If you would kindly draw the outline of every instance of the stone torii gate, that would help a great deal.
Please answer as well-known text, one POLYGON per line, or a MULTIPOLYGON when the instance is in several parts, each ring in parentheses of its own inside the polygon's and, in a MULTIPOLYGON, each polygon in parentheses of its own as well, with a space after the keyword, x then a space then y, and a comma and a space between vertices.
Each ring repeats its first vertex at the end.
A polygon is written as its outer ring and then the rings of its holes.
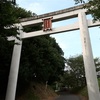
MULTIPOLYGON (((53 34, 57 33, 66 32, 70 31, 77 30, 79 29, 81 34, 82 47, 83 51, 84 64, 85 68, 86 78, 87 86, 88 90, 89 100, 100 100, 100 96, 98 84, 96 73, 96 71, 94 63, 92 51, 91 46, 89 33, 88 28, 89 27, 99 26, 100 24, 100 22, 97 22, 93 23, 92 20, 88 20, 86 19, 87 9, 83 9, 83 5, 81 5, 79 6, 73 7, 62 10, 41 15, 33 17, 22 19, 20 20, 21 24, 20 22, 21 25, 18 25, 19 27, 20 38, 23 39, 37 36, 49 34, 53 34), (50 29, 49 31, 48 28, 51 28, 50 22, 48 27, 45 23, 47 30, 44 29, 44 32, 43 30, 32 32, 26 33, 22 31, 22 27, 25 26, 34 25, 43 23, 44 18, 45 19, 52 18, 53 16, 52 22, 61 21, 61 20, 65 20, 77 17, 79 21, 72 24, 60 27, 50 29)), ((18 73, 20 60, 21 50, 22 44, 22 40, 19 40, 15 38, 9 37, 8 40, 16 40, 14 41, 18 43, 21 45, 17 45, 15 44, 14 46, 12 58, 10 71, 8 84, 6 96, 5 100, 15 100, 15 98, 17 82, 18 73)), ((48 23, 47 21, 46 23, 48 23)))

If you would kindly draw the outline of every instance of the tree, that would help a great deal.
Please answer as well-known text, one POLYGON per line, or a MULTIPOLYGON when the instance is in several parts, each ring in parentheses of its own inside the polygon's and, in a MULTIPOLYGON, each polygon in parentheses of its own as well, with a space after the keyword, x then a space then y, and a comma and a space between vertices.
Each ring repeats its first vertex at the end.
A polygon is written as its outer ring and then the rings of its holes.
POLYGON ((99 58, 95 58, 94 60, 96 68, 97 76, 98 77, 100 77, 100 59, 99 58))
MULTIPOLYGON (((99 20, 100 20, 100 0, 88 0, 86 1, 89 3, 85 5, 85 9, 86 7, 91 15, 92 13, 92 17, 94 18, 94 21, 99 20)), ((84 3, 83 4, 87 2, 85 2, 86 0, 74 0, 76 4, 80 3, 84 3)))
POLYGON ((9 26, 14 25, 12 24, 18 21, 15 21, 20 19, 18 19, 21 15, 22 17, 23 18, 28 17, 32 15, 31 12, 29 12, 24 9, 17 7, 16 7, 9 2, 5 1, 5 3, 2 1, 4 0, 0 1, 0 96, 4 96, 4 95, 6 92, 7 81, 9 74, 10 65, 12 54, 13 47, 14 45, 13 41, 11 42, 10 40, 8 43, 7 38, 7 37, 11 35, 16 36, 17 32, 16 33, 17 28, 12 28, 9 26), (10 27, 10 28, 7 29, 7 27, 10 27))
MULTIPOLYGON (((25 87, 22 88, 22 86, 26 85, 26 82, 35 81, 43 82, 48 81, 49 84, 52 84, 56 79, 57 81, 59 77, 58 76, 63 73, 64 69, 64 63, 63 52, 62 50, 56 42, 56 40, 48 35, 47 36, 43 36, 27 39, 23 40, 23 43, 22 52, 20 66, 18 82, 18 90, 21 85, 21 90, 25 90, 24 89, 25 87)), ((8 2, 8 4, 2 4, 2 7, 6 5, 6 9, 3 9, 2 9, 2 13, 0 11, 0 14, 3 14, 2 16, 0 16, 2 18, 3 22, 0 20, 2 23, 0 23, 2 31, 0 32, 2 32, 0 40, 0 73, 0 94, 3 94, 2 91, 5 90, 4 93, 6 92, 7 79, 9 74, 10 64, 12 52, 13 46, 14 44, 15 43, 6 41, 7 36, 13 35, 13 31, 16 32, 16 29, 12 30, 14 29, 8 28, 10 29, 5 29, 5 26, 9 26, 10 28, 10 25, 19 21, 19 17, 22 18, 28 17, 32 16, 32 13, 23 9, 19 7, 15 7, 8 2), (10 17, 12 18, 8 19, 6 19, 10 17), (8 12, 6 11, 8 8, 8 12), (5 10, 5 12, 3 12, 3 10, 5 10), (9 12, 10 10, 10 14, 8 13, 9 12), (8 33, 11 32, 11 34, 8 33), (14 16, 13 14, 14 11, 14 16), (4 19, 3 17, 4 16, 4 19)), ((27 32, 38 30, 42 28, 40 24, 39 26, 34 26, 24 27, 24 31, 27 32)))
MULTIPOLYGON (((73 87, 80 87, 84 86, 86 82, 85 81, 85 75, 84 66, 83 57, 84 56, 80 55, 75 57, 70 57, 70 58, 66 60, 67 65, 70 66, 71 70, 70 69, 70 73, 69 73, 72 78, 72 79, 74 82, 73 87)), ((72 81, 72 83, 73 83, 73 82, 72 81)))
POLYGON ((18 34, 17 30, 18 28, 13 24, 15 23, 19 23, 19 18, 21 17, 22 18, 29 17, 32 13, 28 11, 28 12, 25 10, 18 7, 14 5, 9 1, 5 0, 0 0, 0 39, 5 40, 6 41, 8 36, 13 36, 18 37, 17 34, 18 34))
MULTIPOLYGON (((63 85, 68 87, 69 88, 70 87, 74 89, 75 88, 83 87, 86 86, 85 70, 84 68, 83 57, 82 55, 81 55, 77 55, 79 56, 73 56, 67 59, 66 60, 67 66, 71 67, 70 68, 70 71, 68 68, 67 71, 64 72, 63 76, 61 76, 61 81, 60 81, 63 85)), ((100 72, 100 59, 99 58, 95 58, 94 60, 96 68, 97 73, 100 72)), ((99 75, 98 76, 99 78, 99 75)))
POLYGON ((17 17, 16 19, 14 8, 16 7, 10 3, 12 2, 5 1, 4 3, 4 0, 0 1, 0 39, 8 40, 7 39, 8 36, 13 36, 11 35, 16 36, 17 34, 17 30, 16 32, 17 28, 18 27, 10 27, 13 26, 13 25, 16 21, 17 17))
POLYGON ((56 42, 54 38, 51 38, 51 37, 47 35, 48 36, 43 36, 27 39, 23 41, 22 56, 21 60, 20 73, 22 73, 18 75, 23 75, 24 78, 22 79, 25 79, 29 81, 30 79, 32 80, 34 79, 38 81, 44 82, 49 81, 47 82, 51 83, 58 79, 59 74, 63 73, 64 65, 64 59, 62 55, 63 55, 63 53, 61 49, 56 42), (29 44, 31 45, 28 45, 29 44))

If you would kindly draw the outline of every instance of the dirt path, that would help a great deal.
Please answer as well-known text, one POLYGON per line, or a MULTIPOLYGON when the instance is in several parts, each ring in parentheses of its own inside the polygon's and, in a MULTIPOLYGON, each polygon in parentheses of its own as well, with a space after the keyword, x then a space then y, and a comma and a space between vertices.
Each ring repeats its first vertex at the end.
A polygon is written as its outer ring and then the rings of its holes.
POLYGON ((73 95, 61 95, 54 100, 81 100, 79 96, 73 95))
POLYGON ((81 100, 81 98, 77 95, 72 94, 65 92, 60 92, 58 97, 54 99, 57 100, 81 100))

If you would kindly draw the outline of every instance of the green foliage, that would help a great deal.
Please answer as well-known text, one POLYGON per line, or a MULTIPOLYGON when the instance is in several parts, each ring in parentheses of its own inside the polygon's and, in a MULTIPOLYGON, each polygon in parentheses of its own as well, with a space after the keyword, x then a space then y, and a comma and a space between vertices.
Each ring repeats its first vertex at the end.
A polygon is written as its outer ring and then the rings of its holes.
POLYGON ((85 87, 78 92, 79 94, 83 96, 88 97, 88 93, 86 85, 85 87))
POLYGON ((3 39, 0 39, 0 95, 3 96, 4 96, 5 92, 6 92, 7 80, 9 73, 10 62, 11 62, 12 48, 13 44, 11 43, 7 43, 9 42, 3 39))
POLYGON ((5 2, 2 1, 4 0, 0 1, 0 95, 4 96, 5 92, 6 94, 6 89, 9 73, 10 64, 12 55, 12 52, 14 44, 13 42, 9 42, 7 41, 7 37, 12 35, 15 36, 17 35, 17 31, 16 33, 17 28, 9 27, 14 23, 18 22, 19 19, 18 19, 21 15, 23 19, 24 18, 26 17, 24 16, 28 17, 32 15, 30 12, 28 12, 24 9, 16 7, 9 2, 5 1, 5 2))
POLYGON ((33 92, 31 91, 32 92, 28 91, 29 92, 25 95, 24 100, 40 100, 39 97, 35 96, 33 92))
MULTIPOLYGON (((32 86, 28 85, 27 88, 25 87, 23 92, 21 89, 21 93, 19 90, 20 93, 16 94, 18 95, 16 99, 17 100, 40 100, 38 96, 35 95, 34 90, 32 86)), ((22 84, 22 86, 23 86, 23 85, 22 84)), ((21 88, 21 87, 20 86, 20 88, 21 88)), ((22 89, 23 89, 23 88, 22 87, 22 89)))
MULTIPOLYGON (((70 68, 70 70, 65 71, 63 75, 64 76, 60 76, 60 83, 63 85, 61 86, 65 86, 71 90, 71 91, 76 93, 80 91, 80 94, 87 96, 87 89, 83 87, 86 87, 86 85, 85 73, 83 59, 82 55, 78 55, 78 56, 71 57, 67 59, 66 60, 67 66, 71 67, 70 68)), ((100 70, 100 62, 99 58, 95 58, 94 60, 96 68, 96 71, 99 72, 100 70)), ((100 79, 98 74, 98 81, 100 85, 100 79)))
POLYGON ((13 4, 14 6, 16 4, 16 0, 0 0, 1 2, 6 3, 4 2, 9 2, 13 4))
POLYGON ((64 65, 64 58, 62 57, 63 53, 61 49, 56 42, 55 39, 48 36, 40 36, 42 37, 38 37, 27 39, 23 41, 22 56, 21 60, 20 73, 19 75, 23 76, 24 78, 25 79, 29 81, 30 80, 35 79, 35 80, 44 82, 49 81, 51 83, 57 79, 59 74, 63 73, 64 65))
POLYGON ((96 58, 94 59, 96 70, 97 73, 100 72, 100 59, 98 58, 96 58))
POLYGON ((100 78, 98 78, 99 90, 100 88, 100 78))
POLYGON ((85 79, 85 75, 84 66, 83 59, 82 55, 80 55, 76 57, 70 57, 70 58, 66 60, 67 65, 70 66, 71 69, 70 72, 66 73, 69 74, 69 80, 67 80, 71 82, 70 83, 71 87, 75 87, 73 88, 78 87, 82 87, 86 84, 85 79), (73 83, 74 83, 74 84, 73 85, 73 83))
POLYGON ((81 3, 85 3, 85 1, 83 0, 74 0, 76 4, 81 3))
POLYGON ((16 30, 18 29, 16 28, 11 27, 11 25, 13 25, 16 21, 15 11, 14 8, 16 7, 9 2, 5 1, 5 3, 2 1, 0 1, 0 38, 6 39, 8 35, 9 36, 12 36, 10 35, 16 36, 17 34, 16 30))
MULTIPOLYGON (((88 4, 85 6, 88 10, 91 15, 92 13, 92 17, 94 18, 94 21, 99 20, 100 20, 100 0, 87 0, 88 4)), ((85 3, 86 0, 74 0, 76 4, 81 3, 85 3)))
POLYGON ((23 92, 25 93, 23 93, 19 96, 17 96, 16 100, 48 100, 49 97, 52 97, 53 98, 57 96, 57 95, 52 88, 51 88, 48 84, 46 89, 46 85, 42 83, 34 82, 30 82, 29 86, 25 89, 24 90, 23 92))
MULTIPOLYGON (((23 40, 22 54, 21 57, 20 68, 18 82, 18 88, 17 93, 22 90, 24 91, 26 86, 27 89, 28 82, 33 81, 41 81, 45 83, 47 80, 49 84, 52 84, 56 79, 57 81, 59 77, 58 76, 63 73, 64 65, 63 51, 62 50, 56 42, 56 40, 48 35, 47 36, 43 36, 27 39, 23 40)), ((4 95, 6 92, 7 80, 9 75, 9 71, 12 54, 13 47, 14 43, 12 41, 11 43, 6 40, 7 36, 12 36, 10 35, 16 36, 17 34, 16 30, 18 29, 10 26, 14 24, 13 23, 19 22, 19 18, 23 18, 32 16, 32 13, 21 8, 16 6, 16 7, 9 2, 5 2, 5 3, 0 1, 0 8, 1 6, 0 13, 0 52, 0 90, 0 94, 4 96, 4 95)), ((39 30, 41 29, 41 25, 37 26, 24 27, 24 31, 28 32, 33 31, 39 30)))
POLYGON ((20 7, 15 6, 17 7, 13 10, 15 10, 15 17, 16 15, 17 19, 26 18, 32 16, 32 13, 31 12, 24 9, 20 7))
POLYGON ((89 0, 89 4, 85 7, 89 9, 88 10, 92 15, 92 16, 94 19, 94 21, 99 20, 100 20, 100 11, 99 13, 100 9, 100 0, 89 0))
POLYGON ((17 27, 13 25, 15 24, 13 23, 19 23, 19 18, 23 18, 32 16, 32 13, 30 11, 26 11, 26 10, 16 6, 12 5, 11 2, 6 1, 4 2, 5 1, 0 1, 0 40, 2 38, 6 40, 7 40, 8 35, 9 36, 13 36, 17 37, 17 33, 18 35, 17 31, 17 27))
MULTIPOLYGON (((88 91, 86 86, 77 93, 88 98, 88 91)), ((100 90, 100 78, 98 78, 99 88, 100 90)))

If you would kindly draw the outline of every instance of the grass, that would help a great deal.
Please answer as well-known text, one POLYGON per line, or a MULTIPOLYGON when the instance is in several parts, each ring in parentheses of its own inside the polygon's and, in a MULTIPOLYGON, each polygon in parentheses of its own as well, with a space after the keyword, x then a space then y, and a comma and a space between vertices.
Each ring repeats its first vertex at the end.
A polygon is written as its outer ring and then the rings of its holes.
POLYGON ((22 94, 23 95, 18 96, 17 99, 18 100, 40 100, 38 96, 35 95, 33 90, 31 86, 30 86, 25 90, 24 91, 22 94))
MULTIPOLYGON (((83 96, 88 98, 88 94, 87 87, 84 87, 83 89, 79 91, 79 94, 83 96)), ((100 78, 98 78, 99 89, 100 91, 100 78)))
POLYGON ((27 91, 26 93, 17 99, 18 100, 40 100, 39 97, 35 96, 33 92, 31 91, 27 91))
POLYGON ((26 95, 24 100, 39 100, 39 97, 35 96, 33 92, 31 91, 29 91, 26 95))
POLYGON ((27 90, 24 90, 26 91, 15 100, 47 100, 51 98, 53 98, 57 96, 53 90, 48 86, 46 90, 45 85, 46 84, 40 83, 31 83, 27 90))
POLYGON ((87 87, 85 87, 81 90, 80 90, 79 94, 83 96, 88 97, 88 94, 87 87))
POLYGON ((100 78, 98 78, 99 90, 100 88, 100 78))

